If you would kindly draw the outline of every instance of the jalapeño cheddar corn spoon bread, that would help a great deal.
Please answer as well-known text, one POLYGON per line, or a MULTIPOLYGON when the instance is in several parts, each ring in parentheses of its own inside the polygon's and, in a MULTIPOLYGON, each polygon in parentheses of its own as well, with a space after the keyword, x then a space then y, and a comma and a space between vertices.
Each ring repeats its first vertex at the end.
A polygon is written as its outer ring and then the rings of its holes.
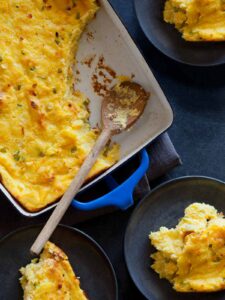
POLYGON ((225 2, 222 0, 167 0, 165 5, 164 14, 164 20, 169 23, 174 24, 177 29, 181 32, 184 39, 188 41, 225 41, 225 2))
POLYGON ((225 289, 225 220, 223 215, 219 213, 213 206, 202 203, 193 203, 185 209, 185 214, 176 227, 171 229, 162 226, 159 231, 153 232, 149 235, 152 244, 158 251, 152 255, 154 262, 152 267, 160 276, 160 278, 164 278, 168 280, 172 283, 174 289, 179 292, 212 292, 225 289))
POLYGON ((47 300, 51 299, 58 300, 87 300, 83 290, 80 288, 80 284, 79 280, 74 273, 72 268, 66 255, 63 251, 51 242, 47 242, 43 251, 39 259, 34 259, 30 264, 25 267, 21 268, 22 278, 21 276, 20 281, 24 291, 24 300, 47 300))
MULTIPOLYGON (((78 0, 74 1, 64 0, 16 0, 0 1, 0 21, 1 27, 0 36, 0 168, 1 182, 23 207, 32 212, 40 210, 60 198, 68 187, 99 135, 98 129, 91 129, 89 122, 88 98, 79 91, 73 89, 73 76, 72 67, 76 63, 74 56, 78 47, 80 37, 86 25, 96 14, 98 7, 95 0, 78 0)), ((104 150, 89 174, 88 179, 111 167, 118 159, 119 153, 118 145, 113 145, 104 150)))

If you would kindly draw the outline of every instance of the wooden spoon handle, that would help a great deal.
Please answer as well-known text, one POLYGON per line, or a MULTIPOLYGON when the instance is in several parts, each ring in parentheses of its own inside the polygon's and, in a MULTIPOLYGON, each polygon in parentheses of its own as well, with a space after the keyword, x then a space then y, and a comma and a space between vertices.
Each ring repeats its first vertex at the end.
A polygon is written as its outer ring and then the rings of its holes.
POLYGON ((69 206, 72 200, 77 193, 84 182, 92 167, 96 161, 98 156, 103 148, 109 140, 111 136, 111 131, 105 127, 100 135, 93 148, 83 163, 80 169, 67 190, 57 205, 55 209, 42 230, 35 241, 30 250, 34 254, 39 255, 45 244, 49 239, 57 226, 61 220, 69 206))

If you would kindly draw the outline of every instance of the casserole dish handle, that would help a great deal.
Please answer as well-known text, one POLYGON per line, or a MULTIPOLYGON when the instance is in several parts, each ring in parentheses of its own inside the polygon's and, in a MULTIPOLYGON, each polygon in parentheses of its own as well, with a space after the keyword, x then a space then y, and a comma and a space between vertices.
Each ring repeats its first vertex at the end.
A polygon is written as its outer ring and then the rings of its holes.
POLYGON ((77 209, 84 211, 89 211, 110 206, 116 207, 122 210, 125 210, 132 206, 134 202, 133 197, 133 193, 134 189, 140 180, 144 175, 149 167, 150 161, 147 151, 144 148, 141 152, 141 161, 139 166, 135 172, 125 181, 120 185, 116 182, 112 176, 107 177, 107 183, 109 187, 113 189, 112 191, 101 197, 92 201, 88 202, 80 202, 76 200, 72 200, 72 206, 77 209))

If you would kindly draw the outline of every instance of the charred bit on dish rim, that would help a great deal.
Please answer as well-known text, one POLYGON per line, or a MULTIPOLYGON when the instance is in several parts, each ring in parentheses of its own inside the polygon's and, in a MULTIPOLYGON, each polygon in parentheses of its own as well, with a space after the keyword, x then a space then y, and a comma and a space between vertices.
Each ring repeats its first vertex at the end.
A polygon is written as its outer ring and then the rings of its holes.
POLYGON ((92 64, 95 58, 96 58, 96 54, 95 54, 93 55, 92 55, 88 57, 87 57, 83 60, 81 62, 81 64, 87 65, 90 69, 92 66, 92 64))
POLYGON ((89 30, 86 34, 87 40, 88 41, 94 40, 94 33, 90 31, 89 30))
POLYGON ((105 64, 105 59, 103 55, 102 54, 99 58, 97 65, 91 79, 92 79, 92 86, 94 90, 94 92, 100 96, 106 96, 110 89, 110 85, 113 80, 114 79, 115 79, 117 74, 116 73, 112 68, 105 64))

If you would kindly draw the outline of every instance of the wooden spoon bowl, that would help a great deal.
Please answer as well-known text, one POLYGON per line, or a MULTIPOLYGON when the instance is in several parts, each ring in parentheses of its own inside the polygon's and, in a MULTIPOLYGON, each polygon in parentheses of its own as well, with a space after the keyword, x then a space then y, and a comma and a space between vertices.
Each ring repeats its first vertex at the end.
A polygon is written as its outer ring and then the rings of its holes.
POLYGON ((102 105, 102 120, 104 128, 109 128, 112 134, 118 134, 122 131, 131 127, 142 114, 145 108, 148 99, 150 94, 145 91, 142 86, 137 83, 129 81, 125 81, 121 83, 114 86, 104 99, 102 105))

